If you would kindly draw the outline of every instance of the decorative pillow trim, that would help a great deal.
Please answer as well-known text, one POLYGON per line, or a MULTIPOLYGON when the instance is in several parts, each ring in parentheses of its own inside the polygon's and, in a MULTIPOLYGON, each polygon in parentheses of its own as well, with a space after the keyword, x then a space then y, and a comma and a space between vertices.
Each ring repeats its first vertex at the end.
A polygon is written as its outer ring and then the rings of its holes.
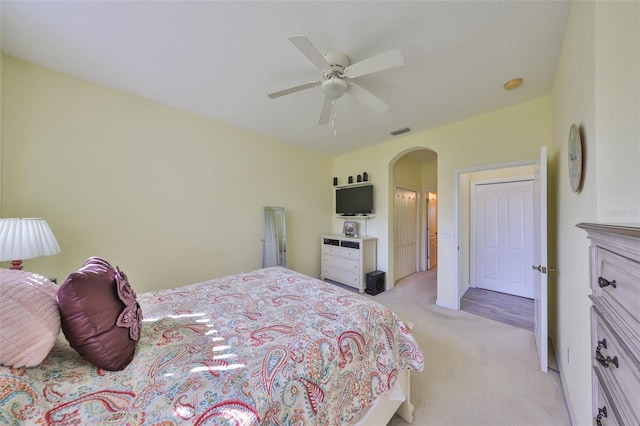
POLYGON ((126 274, 117 267, 115 276, 118 295, 120 299, 126 306, 119 316, 116 323, 117 327, 129 328, 129 335, 132 340, 136 341, 139 339, 140 323, 143 317, 141 308, 137 301, 137 297, 135 292, 130 285, 126 274))

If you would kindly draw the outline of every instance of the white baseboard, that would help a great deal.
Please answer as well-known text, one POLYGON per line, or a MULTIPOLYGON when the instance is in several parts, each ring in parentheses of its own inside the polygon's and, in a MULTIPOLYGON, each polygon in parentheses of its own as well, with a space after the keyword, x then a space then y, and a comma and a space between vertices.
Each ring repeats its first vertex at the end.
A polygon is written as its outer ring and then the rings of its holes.
POLYGON ((459 310, 459 306, 443 302, 439 299, 436 301, 436 305, 442 307, 453 310, 459 310))
POLYGON ((552 348, 555 355, 556 362, 560 379, 565 400, 571 424, 576 425, 576 421, 573 406, 571 401, 562 367, 562 362, 557 351, 553 342, 553 340, 550 336, 549 339, 550 347, 552 348))

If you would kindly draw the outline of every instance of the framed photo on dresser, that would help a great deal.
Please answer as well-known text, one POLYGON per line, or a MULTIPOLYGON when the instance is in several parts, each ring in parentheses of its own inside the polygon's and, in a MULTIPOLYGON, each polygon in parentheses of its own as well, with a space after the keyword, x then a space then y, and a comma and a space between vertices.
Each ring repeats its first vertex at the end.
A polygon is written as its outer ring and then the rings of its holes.
POLYGON ((357 234, 357 222, 353 221, 345 221, 343 225, 343 232, 345 236, 350 237, 355 237, 357 234))

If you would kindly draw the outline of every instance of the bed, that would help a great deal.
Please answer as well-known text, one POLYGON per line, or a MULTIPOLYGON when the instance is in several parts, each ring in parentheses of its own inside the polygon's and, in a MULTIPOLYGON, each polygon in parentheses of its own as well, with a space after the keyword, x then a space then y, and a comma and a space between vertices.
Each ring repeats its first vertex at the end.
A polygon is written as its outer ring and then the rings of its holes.
POLYGON ((412 407, 409 400, 409 371, 423 371, 423 355, 407 327, 395 313, 363 296, 282 267, 270 267, 182 287, 136 295, 143 315, 134 357, 122 371, 106 371, 88 362, 72 348, 62 332, 58 334, 51 350, 43 361, 35 367, 0 367, 0 424, 44 424, 175 425, 181 424, 260 425, 309 425, 384 424, 397 408, 406 420, 412 421, 412 407))

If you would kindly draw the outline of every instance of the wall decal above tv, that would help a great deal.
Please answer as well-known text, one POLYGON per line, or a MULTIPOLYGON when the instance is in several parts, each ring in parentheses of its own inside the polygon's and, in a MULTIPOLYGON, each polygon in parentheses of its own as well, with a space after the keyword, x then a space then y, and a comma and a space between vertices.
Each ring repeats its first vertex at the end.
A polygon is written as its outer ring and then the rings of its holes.
POLYGON ((373 185, 369 183, 363 183, 361 184, 347 185, 340 187, 336 187, 335 192, 335 200, 336 214, 344 216, 356 216, 360 215, 365 216, 374 213, 373 194, 373 185))

